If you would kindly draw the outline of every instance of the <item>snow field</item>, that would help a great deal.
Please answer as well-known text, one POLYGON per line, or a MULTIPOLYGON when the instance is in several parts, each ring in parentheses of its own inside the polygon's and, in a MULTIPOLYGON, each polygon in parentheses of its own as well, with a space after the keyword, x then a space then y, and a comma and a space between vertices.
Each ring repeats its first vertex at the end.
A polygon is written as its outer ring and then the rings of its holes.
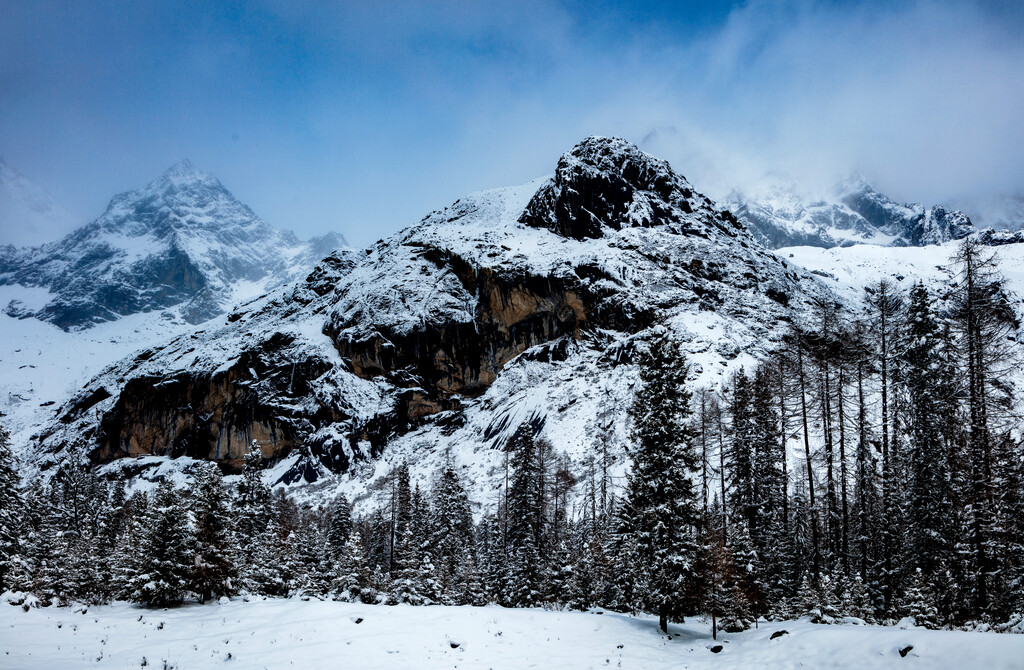
POLYGON ((569 612, 506 608, 379 606, 332 602, 272 599, 247 602, 236 600, 222 604, 193 605, 171 610, 148 610, 124 603, 101 607, 29 609, 0 605, 0 667, 21 669, 124 668, 385 668, 392 670, 403 668, 676 668, 930 668, 1021 669, 1024 665, 1024 636, 849 625, 827 626, 798 621, 765 624, 740 634, 723 634, 713 643, 708 623, 696 620, 671 627, 672 641, 659 632, 656 619, 612 613, 569 612), (789 633, 771 640, 771 635, 783 629, 789 633), (714 644, 723 646, 718 654, 709 650, 714 644), (912 646, 904 658, 899 650, 912 646))

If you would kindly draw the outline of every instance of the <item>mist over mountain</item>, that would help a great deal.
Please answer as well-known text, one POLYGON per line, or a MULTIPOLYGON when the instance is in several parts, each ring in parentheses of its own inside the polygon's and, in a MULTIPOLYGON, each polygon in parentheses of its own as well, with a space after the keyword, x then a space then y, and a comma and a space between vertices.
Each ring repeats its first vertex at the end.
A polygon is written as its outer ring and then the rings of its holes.
POLYGON ((879 192, 862 176, 854 175, 838 183, 821 196, 809 195, 792 181, 776 180, 749 195, 733 190, 722 203, 746 225, 760 242, 770 248, 793 246, 818 246, 827 248, 861 243, 896 246, 919 246, 939 244, 964 237, 976 231, 970 219, 962 212, 939 206, 926 207, 918 204, 900 204, 879 192))
POLYGON ((75 217, 54 200, 46 191, 34 183, 0 158, 0 247, 9 245, 17 247, 39 245, 54 240, 72 227, 76 222, 75 217))

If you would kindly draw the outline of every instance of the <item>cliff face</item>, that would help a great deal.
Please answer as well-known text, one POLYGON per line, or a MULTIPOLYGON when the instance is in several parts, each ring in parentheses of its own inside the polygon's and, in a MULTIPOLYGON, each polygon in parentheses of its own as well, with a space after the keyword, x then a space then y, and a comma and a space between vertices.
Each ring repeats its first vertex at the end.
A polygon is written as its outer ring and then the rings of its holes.
MULTIPOLYGON (((284 481, 313 480, 327 471, 340 472, 414 440, 418 449, 437 450, 441 444, 499 444, 521 419, 548 431, 577 412, 571 386, 630 375, 629 350, 655 327, 673 327, 713 375, 769 345, 811 295, 826 294, 816 280, 759 247, 731 215, 718 209, 667 165, 621 140, 591 137, 562 157, 553 178, 519 187, 475 194, 360 252, 339 252, 323 260, 306 279, 241 308, 186 337, 158 346, 105 371, 41 434, 40 466, 55 462, 71 441, 84 440, 97 464, 142 454, 208 458, 235 469, 250 441, 256 438, 268 460, 292 463, 281 476, 284 481), (541 406, 526 411, 513 405, 537 402, 546 393, 560 410, 557 418, 541 406), (561 386, 546 386, 557 377, 565 380, 561 386)), ((589 428, 580 424, 566 434, 583 437, 589 428)), ((624 412, 623 402, 607 411, 624 412)))

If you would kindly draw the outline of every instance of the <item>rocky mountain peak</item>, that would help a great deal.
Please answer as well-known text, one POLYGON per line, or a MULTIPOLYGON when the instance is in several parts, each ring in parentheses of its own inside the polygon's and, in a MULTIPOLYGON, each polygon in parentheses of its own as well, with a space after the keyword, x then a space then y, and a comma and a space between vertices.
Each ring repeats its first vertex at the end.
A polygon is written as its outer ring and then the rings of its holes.
POLYGON ((169 167, 158 179, 151 183, 151 185, 170 186, 182 190, 198 187, 211 188, 224 188, 216 177, 199 169, 187 158, 169 167))
POLYGON ((683 223, 682 217, 699 209, 714 211, 712 203, 702 195, 696 193, 684 177, 674 172, 669 164, 642 151, 635 145, 622 138, 588 137, 559 158, 553 179, 536 193, 519 220, 529 226, 546 228, 563 236, 576 239, 601 238, 606 229, 618 230, 628 227, 648 227, 683 223))
POLYGON ((275 229, 232 195, 216 177, 202 171, 186 160, 173 166, 143 188, 115 196, 102 216, 57 241, 21 254, 7 253, 0 257, 0 284, 45 287, 52 291, 47 303, 31 304, 15 299, 5 310, 10 316, 40 318, 66 329, 75 329, 141 312, 175 308, 175 314, 188 323, 199 323, 220 314, 238 298, 238 291, 258 291, 303 276, 316 262, 345 241, 332 236, 301 243, 291 232, 275 229))

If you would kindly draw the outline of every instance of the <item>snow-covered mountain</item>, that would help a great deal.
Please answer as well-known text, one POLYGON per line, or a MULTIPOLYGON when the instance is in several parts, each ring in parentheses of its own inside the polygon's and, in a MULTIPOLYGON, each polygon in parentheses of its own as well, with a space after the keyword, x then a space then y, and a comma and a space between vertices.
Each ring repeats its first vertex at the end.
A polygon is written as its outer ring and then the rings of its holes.
POLYGON ((976 231, 970 220, 963 212, 938 206, 928 207, 917 204, 898 204, 877 191, 864 178, 857 176, 842 182, 823 197, 808 197, 794 183, 778 180, 753 195, 732 191, 723 205, 749 228, 757 240, 769 248, 796 246, 814 246, 827 248, 862 243, 897 246, 921 246, 959 239, 976 231))
POLYGON ((790 319, 816 298, 833 299, 821 281, 761 247, 731 214, 715 206, 665 163, 618 139, 588 138, 560 158, 554 176, 528 184, 471 195, 357 254, 337 253, 324 260, 306 279, 239 308, 178 339, 149 348, 110 367, 61 408, 56 419, 33 442, 29 459, 44 468, 77 440, 85 443, 93 460, 132 473, 160 464, 147 456, 188 456, 237 466, 251 439, 258 439, 279 480, 334 483, 333 472, 373 477, 381 460, 408 459, 414 468, 428 473, 445 452, 457 455, 484 501, 500 467, 500 445, 525 420, 574 459, 590 453, 599 425, 612 426, 610 439, 621 444, 624 421, 608 421, 628 407, 635 370, 629 363, 635 342, 666 326, 679 334, 689 352, 695 379, 714 381, 777 344, 790 319))
POLYGON ((4 307, 6 314, 20 318, 34 317, 67 329, 78 329, 137 313, 164 310, 167 319, 198 323, 223 312, 241 299, 264 293, 269 288, 305 275, 317 261, 346 243, 342 237, 332 234, 303 243, 291 233, 275 229, 238 200, 215 178, 185 161, 174 166, 143 189, 114 196, 103 216, 54 243, 0 252, 0 285, 15 285, 26 288, 4 307))
POLYGON ((53 239, 63 232, 69 230, 76 222, 74 217, 41 188, 0 158, 0 258, 14 251, 6 246, 15 247, 41 244, 53 239))

